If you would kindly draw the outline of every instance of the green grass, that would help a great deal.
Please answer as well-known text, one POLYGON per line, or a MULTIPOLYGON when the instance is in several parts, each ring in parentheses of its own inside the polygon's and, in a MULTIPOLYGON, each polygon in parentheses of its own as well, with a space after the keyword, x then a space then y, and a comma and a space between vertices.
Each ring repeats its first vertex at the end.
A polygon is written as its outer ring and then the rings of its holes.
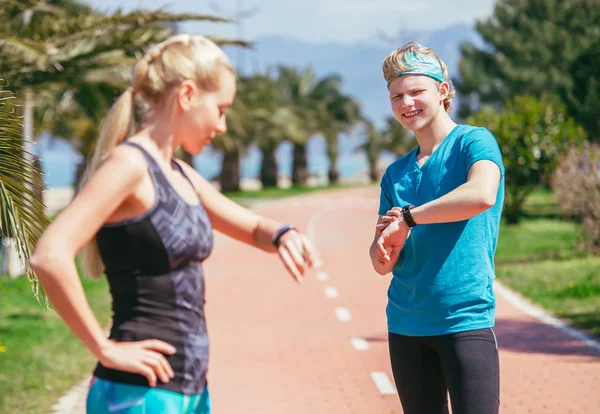
POLYGON ((246 191, 242 190, 234 192, 226 192, 225 195, 232 198, 245 198, 262 199, 279 198, 310 193, 330 188, 328 187, 306 187, 295 186, 288 188, 280 188, 276 187, 272 188, 266 188, 256 191, 246 191))
POLYGON ((564 260, 587 255, 577 247, 581 236, 581 228, 577 223, 540 218, 539 219, 523 219, 519 225, 515 226, 502 225, 496 255, 496 264, 506 264, 522 262, 529 263, 545 259, 564 260))
POLYGON ((496 256, 496 272, 499 280, 559 317, 566 319, 595 336, 600 337, 600 257, 586 252, 579 247, 583 232, 579 223, 560 219, 560 212, 554 201, 554 195, 546 190, 538 190, 528 200, 525 217, 520 224, 513 226, 502 225, 496 256))
POLYGON ((561 218, 561 212, 556 202, 556 196, 552 191, 546 188, 539 188, 534 191, 527 199, 525 207, 525 217, 534 218, 538 218, 542 217, 549 218, 561 218))
POLYGON ((223 194, 240 204, 245 206, 249 206, 254 202, 271 200, 300 195, 308 194, 316 192, 342 189, 357 188, 363 186, 362 184, 335 184, 337 185, 325 186, 309 187, 293 186, 289 188, 267 188, 256 191, 245 191, 227 192, 223 194))
MULTIPOLYGON (((95 363, 95 358, 75 337, 54 311, 46 308, 33 297, 30 284, 25 277, 16 279, 0 278, 0 413, 5 414, 26 413, 30 414, 41 413, 46 414, 51 411, 51 406, 75 384, 79 382, 85 373, 90 373, 95 363)), ((90 305, 104 327, 108 325, 109 319, 110 305, 107 285, 105 281, 83 280, 90 305)))
POLYGON ((600 338, 600 257, 593 257, 589 256, 560 261, 552 260, 547 260, 536 262, 497 266, 497 277, 508 286, 529 298, 534 302, 549 310, 556 316, 570 320, 581 328, 600 338))

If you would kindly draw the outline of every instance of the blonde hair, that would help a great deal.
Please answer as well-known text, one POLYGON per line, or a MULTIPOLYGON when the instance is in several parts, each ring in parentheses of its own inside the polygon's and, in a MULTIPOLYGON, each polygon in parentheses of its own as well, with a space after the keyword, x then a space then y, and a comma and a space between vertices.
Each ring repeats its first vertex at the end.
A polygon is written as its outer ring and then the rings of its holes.
MULTIPOLYGON (((405 63, 409 61, 406 56, 413 53, 428 55, 434 57, 439 63, 442 70, 444 81, 449 83, 449 92, 443 103, 446 111, 449 112, 451 108, 451 102, 455 95, 454 89, 448 77, 447 67, 444 63, 431 48, 425 47, 415 42, 409 42, 403 46, 403 47, 392 52, 385 58, 382 65, 383 75, 386 81, 390 82, 396 78, 401 73, 408 71, 412 68, 405 63)), ((439 89, 440 83, 436 81, 439 89)))
MULTIPOLYGON (((131 86, 118 98, 103 121, 95 149, 81 183, 82 188, 102 163, 110 151, 129 137, 133 129, 135 96, 148 108, 154 108, 161 104, 165 94, 185 80, 193 80, 202 91, 213 91, 217 89, 220 71, 224 68, 234 73, 233 66, 223 51, 212 41, 201 35, 176 35, 152 47, 134 67, 131 86)), ((100 278, 105 270, 101 259, 95 238, 82 249, 80 254, 84 271, 93 278, 100 278)))

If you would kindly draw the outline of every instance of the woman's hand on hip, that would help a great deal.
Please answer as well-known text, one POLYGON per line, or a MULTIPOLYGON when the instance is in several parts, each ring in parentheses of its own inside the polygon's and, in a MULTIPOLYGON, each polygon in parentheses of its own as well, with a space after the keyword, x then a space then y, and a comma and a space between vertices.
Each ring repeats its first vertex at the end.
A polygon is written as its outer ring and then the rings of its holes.
POLYGON ((176 350, 171 344, 155 339, 134 342, 121 342, 109 341, 102 353, 100 360, 101 364, 107 368, 128 372, 140 374, 147 378, 150 387, 155 387, 158 379, 164 383, 168 383, 174 376, 174 372, 163 354, 170 355, 175 354, 176 350))

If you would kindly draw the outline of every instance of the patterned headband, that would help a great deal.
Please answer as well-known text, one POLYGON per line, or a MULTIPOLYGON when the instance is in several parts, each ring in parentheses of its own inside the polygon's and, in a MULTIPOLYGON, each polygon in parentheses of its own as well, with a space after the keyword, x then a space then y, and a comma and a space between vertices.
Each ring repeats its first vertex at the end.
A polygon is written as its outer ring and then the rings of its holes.
POLYGON ((445 82, 442 69, 439 60, 431 55, 415 53, 417 52, 410 52, 406 53, 403 59, 405 65, 411 68, 398 74, 391 80, 387 82, 387 86, 388 90, 392 81, 397 78, 406 75, 410 75, 410 74, 427 76, 439 82, 445 82))

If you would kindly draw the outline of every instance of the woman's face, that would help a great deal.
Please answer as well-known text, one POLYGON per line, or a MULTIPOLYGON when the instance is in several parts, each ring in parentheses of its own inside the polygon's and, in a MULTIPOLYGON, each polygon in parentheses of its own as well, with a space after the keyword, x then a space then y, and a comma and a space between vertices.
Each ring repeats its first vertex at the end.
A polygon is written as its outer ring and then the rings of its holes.
POLYGON ((213 91, 200 91, 195 84, 184 82, 179 89, 179 100, 182 111, 177 127, 181 140, 182 147, 188 152, 194 155, 200 153, 205 146, 209 145, 215 136, 226 132, 226 110, 232 105, 236 92, 236 80, 234 74, 227 70, 222 70, 217 80, 217 88, 213 91))

